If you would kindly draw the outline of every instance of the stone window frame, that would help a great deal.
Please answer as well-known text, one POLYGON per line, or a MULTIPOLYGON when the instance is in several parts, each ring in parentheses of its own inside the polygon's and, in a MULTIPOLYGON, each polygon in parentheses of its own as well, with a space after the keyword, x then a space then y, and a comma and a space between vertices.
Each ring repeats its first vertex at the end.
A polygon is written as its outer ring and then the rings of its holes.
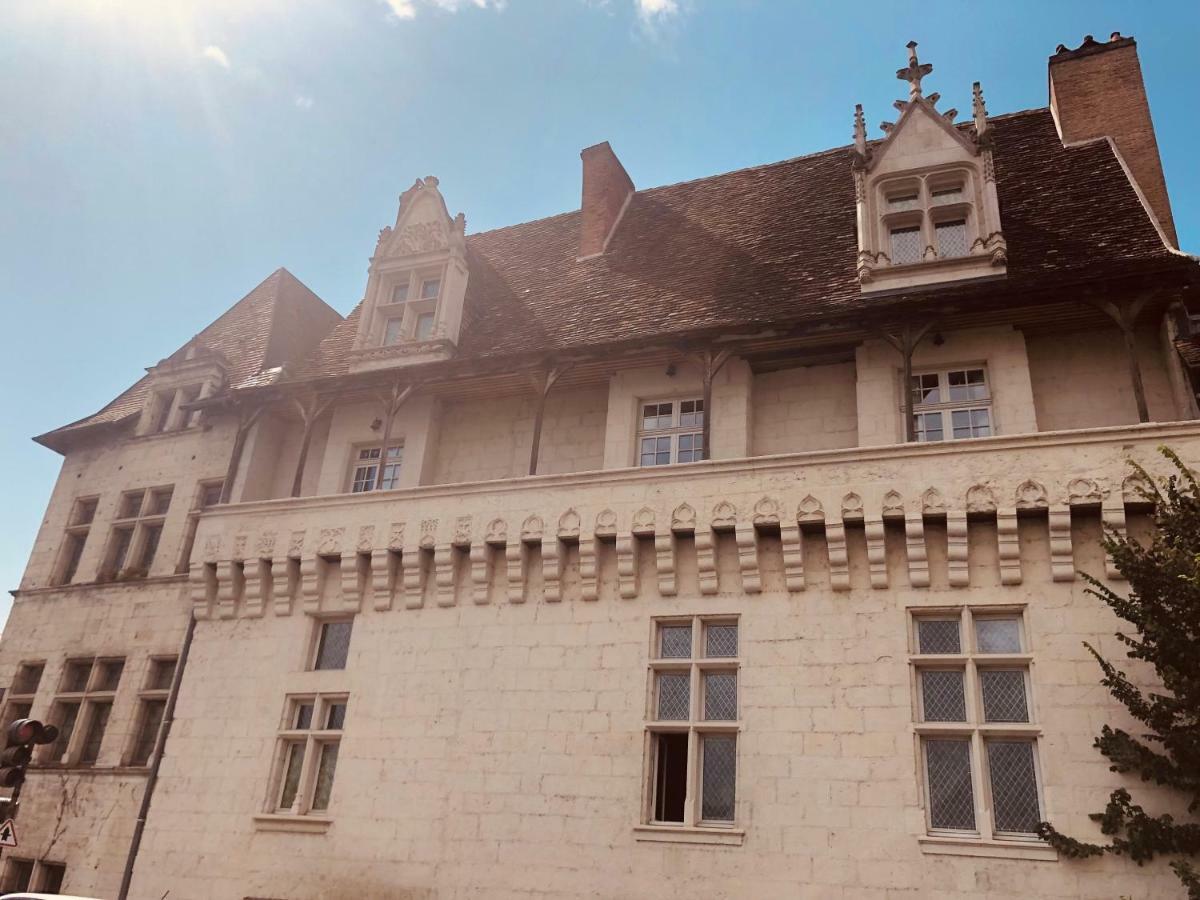
POLYGON ((741 844, 745 830, 740 826, 737 782, 740 772, 737 764, 739 739, 743 731, 740 677, 743 655, 741 619, 739 614, 704 614, 652 618, 650 645, 648 649, 642 811, 634 833, 637 840, 741 844), (733 817, 728 820, 703 818, 703 741, 708 736, 731 737, 735 740, 734 758, 733 817), (658 770, 658 735, 687 734, 686 784, 682 822, 655 819, 658 770), (705 714, 705 695, 704 678, 705 674, 733 674, 735 678, 735 702, 737 707, 734 719, 706 719, 705 714), (686 719, 664 719, 659 717, 660 675, 688 674, 688 715, 686 719), (735 656, 708 656, 705 652, 709 626, 735 626, 738 644, 735 656), (687 625, 691 628, 689 656, 685 657, 662 655, 663 629, 687 625))
POLYGON ((5 698, 3 718, 3 724, 5 728, 19 718, 31 718, 33 705, 45 673, 46 659, 41 659, 21 660, 18 665, 5 698), (23 682, 23 675, 34 669, 39 670, 32 686, 23 682), (31 691, 24 689, 31 687, 31 691))
POLYGON ((88 536, 95 519, 99 504, 99 495, 89 495, 74 498, 64 537, 54 568, 54 573, 50 583, 54 586, 62 586, 71 584, 78 573, 78 567, 85 549, 88 536))
POLYGON ((192 504, 187 515, 184 534, 179 556, 175 569, 175 574, 186 574, 190 571, 191 555, 194 549, 195 538, 200 515, 205 511, 219 504, 224 485, 224 478, 198 480, 192 504))
POLYGON ((379 319, 379 346, 389 346, 411 342, 424 342, 435 338, 446 278, 446 263, 418 266, 390 273, 384 277, 375 311, 379 319), (422 321, 430 321, 428 334, 420 335, 422 321), (426 286, 432 282, 437 282, 436 291, 427 296, 426 286), (403 287, 407 294, 402 300, 395 299, 396 294, 403 287))
POLYGON ((40 764, 50 766, 79 767, 93 768, 101 757, 105 737, 127 660, 122 656, 73 656, 65 660, 60 675, 59 684, 51 705, 49 720, 60 729, 60 737, 41 751, 40 764), (67 681, 72 666, 89 664, 89 670, 82 690, 70 689, 67 681), (106 666, 118 663, 121 667, 111 687, 107 687, 101 680, 106 666), (95 728, 99 728, 95 758, 83 760, 83 754, 95 728), (69 727, 65 725, 68 708, 75 708, 69 727), (100 714, 104 717, 97 726, 97 718, 100 714))
POLYGON ((345 493, 369 493, 377 489, 384 490, 396 490, 400 485, 401 472, 404 462, 405 438, 392 436, 389 440, 388 459, 392 458, 391 450, 399 451, 395 454, 396 462, 384 462, 380 465, 383 449, 383 442, 366 442, 352 445, 350 449, 345 493), (396 469, 391 477, 392 485, 378 488, 380 473, 392 468, 396 469), (358 484, 368 485, 365 479, 359 477, 360 470, 374 469, 369 485, 356 490, 358 484), (361 454, 379 450, 379 456, 372 459, 363 459, 361 454))
POLYGON ((178 656, 170 654, 149 656, 145 677, 138 695, 138 708, 133 729, 129 737, 128 746, 125 756, 125 765, 135 767, 146 767, 151 765, 168 703, 178 664, 178 656), (143 751, 151 721, 155 723, 152 727, 153 733, 149 738, 149 747, 143 756, 143 751), (163 672, 169 663, 169 673, 164 679, 163 672))
POLYGON ((878 196, 877 243, 887 257, 889 268, 904 268, 934 262, 967 258, 971 255, 971 249, 980 237, 979 219, 976 201, 978 195, 975 172, 964 166, 948 166, 921 172, 909 172, 883 178, 874 186, 878 196), (898 263, 893 258, 892 234, 895 229, 915 227, 920 229, 920 247, 917 259, 898 263), (936 231, 939 224, 961 221, 965 224, 965 252, 946 256, 940 250, 936 231), (955 186, 960 188, 961 199, 954 202, 937 202, 937 194, 955 186), (914 196, 916 204, 900 209, 891 207, 894 198, 914 196))
POLYGON ((61 892, 62 883, 65 879, 66 869, 65 863, 15 856, 5 856, 3 876, 0 880, 0 889, 5 893, 24 893, 28 892, 57 894, 61 892), (21 875, 17 875, 16 869, 26 866, 29 876, 27 880, 21 875))
POLYGON ((1034 833, 1002 831, 995 826, 995 807, 987 743, 998 740, 1031 744, 1038 820, 1047 818, 1041 755, 1043 731, 1037 717, 1033 673, 1035 660, 1030 648, 1024 606, 965 606, 909 608, 908 615, 909 667, 916 760, 925 828, 922 843, 1049 849, 1034 833), (928 741, 942 739, 968 742, 974 829, 937 827, 933 826, 926 747, 928 741), (986 721, 980 671, 1021 671, 1024 683, 1026 721, 986 721), (928 721, 923 706, 923 672, 962 672, 964 715, 963 721, 928 721), (1016 620, 1021 651, 997 653, 978 650, 977 623, 989 619, 1016 620), (921 653, 919 623, 931 621, 957 621, 960 653, 921 653))
MULTIPOLYGON (((911 374, 914 380, 931 376, 937 376, 939 396, 946 398, 933 403, 921 402, 914 395, 912 403, 912 413, 915 420, 914 425, 915 443, 942 443, 957 440, 966 440, 995 436, 999 433, 996 424, 994 408, 995 399, 992 389, 992 384, 987 365, 983 363, 965 363, 915 369, 911 374), (986 397, 982 399, 951 400, 949 378, 952 373, 970 373, 976 371, 983 373, 986 397), (953 412, 967 410, 987 410, 989 434, 985 435, 972 435, 960 438, 954 438, 953 412), (940 414, 943 437, 936 441, 929 441, 923 435, 927 434, 919 417, 933 414, 940 414)), ((908 389, 915 393, 918 389, 910 382, 908 389)), ((903 398, 900 407, 903 416, 903 398)))
POLYGON ((99 580, 106 581, 147 577, 160 548, 165 521, 174 497, 174 485, 157 485, 123 491, 119 497, 116 513, 112 521, 99 580), (126 532, 129 536, 123 547, 119 535, 126 532), (140 498, 131 512, 131 502, 135 497, 140 498), (166 500, 160 508, 157 501, 165 496, 166 500), (130 559, 137 560, 137 565, 129 565, 130 559))
POLYGON ((182 407, 201 399, 205 385, 202 380, 153 390, 147 402, 148 406, 143 427, 140 433, 144 435, 153 435, 185 430, 197 424, 200 418, 198 410, 186 411, 182 407))
POLYGON ((315 809, 317 781, 326 745, 333 745, 339 748, 345 733, 345 720, 348 713, 349 691, 333 692, 306 692, 290 693, 286 696, 277 734, 275 752, 264 811, 269 816, 328 818, 338 759, 333 759, 333 773, 330 777, 330 795, 325 799, 326 807, 315 809), (283 802, 288 788, 287 779, 292 766, 292 748, 299 745, 304 747, 291 803, 285 806, 283 802), (339 727, 328 728, 332 707, 342 705, 342 720, 339 727), (310 706, 310 718, 307 725, 302 725, 301 710, 306 705, 310 706), (315 727, 315 723, 323 723, 322 727, 315 727))
MULTIPOLYGON (((704 426, 702 417, 709 412, 703 409, 703 396, 687 395, 638 399, 635 423, 634 449, 636 465, 640 467, 653 467, 683 464, 707 459, 707 449, 702 446, 704 426), (671 425, 664 427, 645 427, 647 407, 671 403, 671 425), (644 441, 669 441, 669 462, 645 462, 644 441), (700 417, 694 422, 686 425, 680 424, 683 414, 682 406, 688 403, 696 404, 696 408, 689 414, 700 417), (687 459, 680 462, 679 458, 680 452, 696 454, 696 441, 701 442, 699 459, 687 459), (679 440, 684 437, 691 437, 692 447, 681 451, 679 440)), ((664 452, 660 449, 648 452, 654 455, 664 452)))

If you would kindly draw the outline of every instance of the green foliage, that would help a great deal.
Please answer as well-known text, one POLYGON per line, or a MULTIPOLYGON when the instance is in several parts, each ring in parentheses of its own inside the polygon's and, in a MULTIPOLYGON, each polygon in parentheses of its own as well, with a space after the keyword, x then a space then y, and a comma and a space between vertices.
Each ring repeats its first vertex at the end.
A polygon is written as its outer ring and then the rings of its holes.
MULTIPOLYGON (((1172 450, 1160 449, 1179 471, 1156 484, 1139 465, 1134 467, 1144 479, 1143 496, 1154 504, 1157 529, 1150 547, 1111 533, 1103 544, 1129 585, 1125 597, 1086 574, 1090 593, 1110 606, 1118 616, 1131 624, 1135 633, 1115 635, 1127 648, 1127 657, 1151 664, 1166 691, 1148 693, 1135 686, 1122 671, 1085 643, 1101 667, 1103 685, 1147 731, 1137 735, 1105 725, 1094 744, 1116 773, 1138 775, 1141 780, 1168 788, 1187 800, 1189 815, 1200 811, 1200 482, 1172 450)), ((1108 853, 1127 856, 1140 865, 1158 855, 1200 856, 1200 821, 1180 822, 1168 814, 1153 816, 1134 803, 1127 788, 1114 789, 1104 811, 1091 816, 1111 842, 1107 846, 1084 842, 1060 833, 1048 821, 1039 824, 1039 835, 1066 857, 1081 858, 1108 853)), ((1184 860, 1170 864, 1193 900, 1200 900, 1200 871, 1184 860)))

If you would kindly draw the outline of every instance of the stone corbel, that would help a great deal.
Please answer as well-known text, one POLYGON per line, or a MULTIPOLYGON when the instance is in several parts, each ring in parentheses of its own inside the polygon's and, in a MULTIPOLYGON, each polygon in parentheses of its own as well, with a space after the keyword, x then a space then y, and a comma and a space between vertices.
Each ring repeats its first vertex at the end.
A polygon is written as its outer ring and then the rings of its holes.
POLYGON ((1050 505, 1048 510, 1050 555, 1052 577, 1053 581, 1074 581, 1075 573, 1072 548, 1071 521, 1071 511, 1069 505, 1050 505))
MULTIPOLYGON (((1119 494, 1102 505, 1102 523, 1106 532, 1112 532, 1121 537, 1126 537, 1126 514, 1123 497, 1119 494)), ((1124 580, 1124 576, 1116 566, 1112 555, 1105 551, 1105 569, 1106 577, 1111 580, 1124 580)))
POLYGON ((207 620, 211 617, 213 600, 216 594, 216 563, 202 563, 192 566, 190 580, 190 596, 194 618, 198 620, 207 620))
POLYGON ((217 593, 217 616, 221 619, 230 619, 236 617, 236 602, 238 598, 238 578, 234 568, 240 568, 237 564, 231 561, 219 561, 216 565, 217 593))
POLYGON ((243 616, 250 618, 262 617, 264 611, 264 595, 269 594, 271 576, 269 568, 269 561, 260 559, 245 560, 243 567, 243 616))
POLYGON ((912 512, 905 515, 906 548, 910 586, 917 588, 926 588, 930 586, 930 575, 922 512, 912 512))
POLYGON ((845 529, 845 523, 841 521, 828 521, 825 526, 830 570, 831 588, 835 591, 848 591, 850 587, 850 579, 845 529))
POLYGON ((272 608, 275 616, 286 616, 291 614, 295 595, 299 588, 300 581, 299 572, 299 560, 288 556, 279 556, 272 559, 272 579, 274 585, 282 584, 282 589, 274 588, 272 608))
POLYGON ((382 612, 392 609, 393 575, 393 557, 396 552, 386 549, 376 549, 371 551, 370 561, 372 601, 374 610, 382 612))
POLYGON ((1017 510, 1013 508, 999 508, 996 512, 1000 580, 1002 585, 1016 585, 1021 583, 1023 579, 1021 563, 1017 510))
POLYGON ((889 585, 886 556, 885 528, 882 518, 869 517, 864 519, 864 527, 871 587, 875 589, 886 589, 889 585))
POLYGON ((399 579, 403 586, 404 605, 406 609, 421 609, 424 604, 422 577, 423 560, 421 542, 410 538, 403 546, 402 555, 402 570, 399 579))
POLYGON ((316 555, 300 558, 300 591, 302 608, 305 613, 316 614, 320 611, 321 561, 316 555))
POLYGON ((965 511, 948 511, 946 515, 947 541, 948 584, 952 587, 969 587, 969 566, 968 562, 969 546, 967 517, 965 511))
POLYGON ((355 612, 361 611, 362 596, 368 572, 364 566, 364 557, 369 560, 368 555, 355 552, 343 554, 340 570, 341 592, 341 605, 344 610, 355 612))

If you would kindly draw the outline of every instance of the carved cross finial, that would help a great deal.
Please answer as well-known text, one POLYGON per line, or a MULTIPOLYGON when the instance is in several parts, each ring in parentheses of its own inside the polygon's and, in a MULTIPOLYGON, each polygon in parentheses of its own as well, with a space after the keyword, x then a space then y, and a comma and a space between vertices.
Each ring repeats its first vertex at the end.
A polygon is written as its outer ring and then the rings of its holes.
POLYGON ((980 82, 973 83, 973 115, 977 139, 982 138, 988 129, 986 105, 983 96, 980 82))
POLYGON ((922 96, 921 81, 932 72, 933 68, 932 64, 920 64, 916 50, 917 42, 911 41, 906 45, 908 49, 909 65, 905 68, 897 71, 897 78, 908 82, 910 86, 910 99, 922 96))
POLYGON ((856 104, 855 108, 854 123, 854 137, 855 147, 860 155, 865 156, 866 152, 866 129, 862 104, 856 104))

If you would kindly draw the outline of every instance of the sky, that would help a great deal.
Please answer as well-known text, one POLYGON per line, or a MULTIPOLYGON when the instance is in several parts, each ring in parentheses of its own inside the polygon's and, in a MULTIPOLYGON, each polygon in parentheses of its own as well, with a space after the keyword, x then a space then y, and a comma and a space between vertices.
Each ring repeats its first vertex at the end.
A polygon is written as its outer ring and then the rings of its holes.
MULTIPOLYGON (((1046 59, 1061 42, 1074 48, 1087 33, 1105 40, 1113 30, 1136 37, 1183 250, 1200 252, 1200 168, 1195 163, 1200 2, 1069 0, 995 3, 795 2, 747 0, 0 0, 0 408, 0 588, 17 588, 61 460, 29 438, 99 409, 282 265, 345 315, 361 297, 378 229, 394 220, 398 195, 418 177, 435 174, 452 213, 465 212, 469 231, 481 231, 578 208, 581 149, 608 139, 638 187, 654 187, 849 144, 854 103, 863 102, 874 137, 905 89, 893 73, 906 63, 905 43, 917 39, 921 60, 935 66, 924 86, 969 115, 971 82, 980 80, 992 115, 1047 105, 1046 59)), ((0 592, 0 622, 8 614, 9 596, 0 592)))

